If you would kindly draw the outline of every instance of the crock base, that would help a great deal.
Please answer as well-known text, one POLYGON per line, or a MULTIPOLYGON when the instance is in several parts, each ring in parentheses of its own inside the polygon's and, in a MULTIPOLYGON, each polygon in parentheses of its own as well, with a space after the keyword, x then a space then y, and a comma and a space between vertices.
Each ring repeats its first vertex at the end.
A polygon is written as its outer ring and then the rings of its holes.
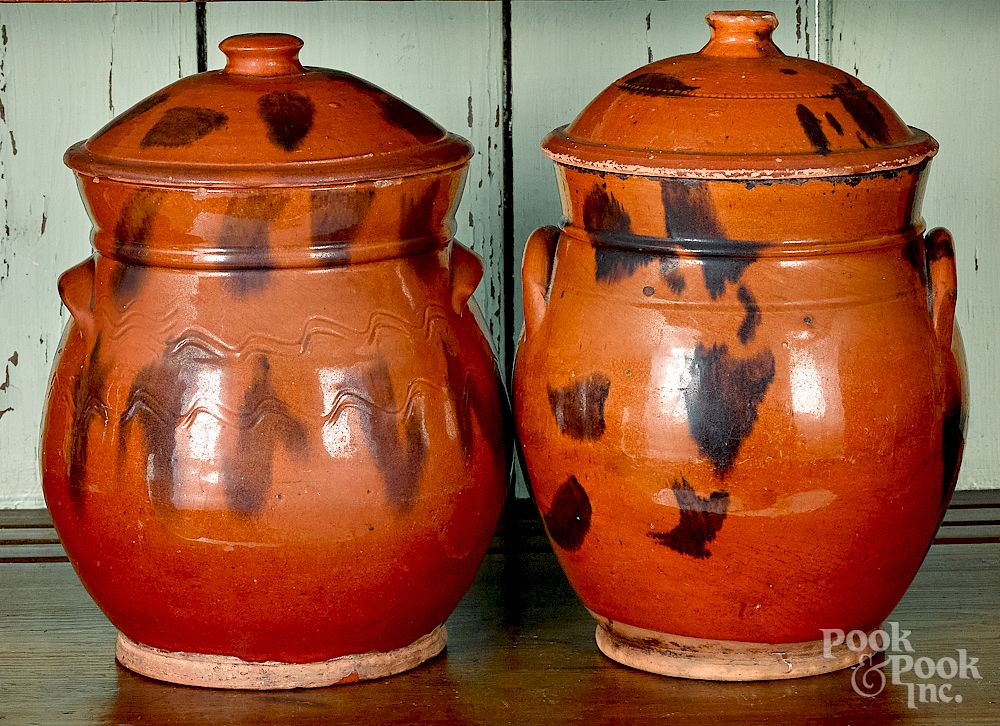
POLYGON ((594 615, 597 620, 596 641, 600 651, 613 660, 633 668, 666 676, 715 681, 753 681, 791 679, 827 673, 858 665, 863 658, 873 654, 866 641, 866 649, 852 651, 845 645, 831 646, 829 658, 825 655, 823 640, 781 644, 770 644, 697 638, 668 634, 616 622, 594 615))
POLYGON ((166 651, 138 643, 119 632, 116 647, 116 658, 125 667, 142 675, 159 680, 186 685, 213 688, 263 690, 320 687, 385 677, 411 669, 440 653, 445 647, 447 637, 446 626, 442 625, 407 646, 387 652, 373 652, 347 655, 325 661, 306 663, 289 663, 273 661, 251 662, 232 656, 166 651))

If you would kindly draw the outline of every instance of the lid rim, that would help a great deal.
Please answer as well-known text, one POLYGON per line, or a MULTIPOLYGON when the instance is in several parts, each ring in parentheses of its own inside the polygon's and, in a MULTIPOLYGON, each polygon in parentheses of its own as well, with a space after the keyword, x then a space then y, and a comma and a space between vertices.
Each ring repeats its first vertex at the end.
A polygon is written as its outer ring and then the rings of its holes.
POLYGON ((466 165, 475 153, 471 143, 459 135, 448 132, 440 139, 417 149, 406 148, 395 151, 328 159, 292 161, 286 163, 216 164, 175 162, 158 160, 126 160, 93 153, 88 147, 89 140, 83 140, 69 147, 63 157, 64 163, 78 175, 152 186, 179 188, 301 187, 342 186, 372 182, 398 180, 443 172, 466 165))
POLYGON ((658 150, 647 150, 593 143, 568 136, 565 125, 550 132, 542 141, 541 150, 558 165, 602 172, 632 176, 741 181, 820 178, 852 175, 908 168, 934 156, 938 150, 939 144, 930 134, 911 126, 913 137, 905 143, 860 151, 832 151, 828 154, 806 153, 727 154, 686 153, 658 150))

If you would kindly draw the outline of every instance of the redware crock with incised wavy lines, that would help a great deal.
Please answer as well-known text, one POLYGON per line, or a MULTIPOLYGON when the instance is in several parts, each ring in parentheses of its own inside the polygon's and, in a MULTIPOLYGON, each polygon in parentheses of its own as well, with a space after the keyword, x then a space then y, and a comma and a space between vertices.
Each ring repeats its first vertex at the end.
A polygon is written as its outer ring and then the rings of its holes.
POLYGON ((669 58, 635 70, 598 95, 572 124, 550 133, 542 147, 554 159, 566 224, 533 233, 523 260, 524 331, 515 368, 515 413, 533 492, 559 560, 580 597, 598 620, 597 643, 610 657, 635 667, 676 676, 734 680, 795 677, 842 668, 858 661, 845 647, 824 654, 822 628, 874 630, 896 605, 922 562, 955 485, 966 424, 965 363, 955 317, 956 281, 952 239, 944 229, 926 233, 919 207, 934 139, 904 124, 881 98, 847 73, 807 60, 787 57, 771 42, 774 14, 740 11, 711 13, 712 40, 698 53, 669 58))
POLYGON ((44 490, 56 527, 82 582, 119 631, 118 657, 125 665, 153 677, 198 685, 253 688, 308 686, 387 675, 416 665, 444 648, 443 623, 471 582, 492 534, 505 493, 507 472, 500 390, 494 360, 470 297, 483 274, 480 258, 451 238, 471 147, 400 100, 348 74, 299 65, 299 39, 279 35, 231 37, 220 45, 228 57, 226 69, 180 80, 142 102, 66 153, 94 223, 94 256, 61 276, 59 292, 73 316, 54 368, 43 432, 44 490))

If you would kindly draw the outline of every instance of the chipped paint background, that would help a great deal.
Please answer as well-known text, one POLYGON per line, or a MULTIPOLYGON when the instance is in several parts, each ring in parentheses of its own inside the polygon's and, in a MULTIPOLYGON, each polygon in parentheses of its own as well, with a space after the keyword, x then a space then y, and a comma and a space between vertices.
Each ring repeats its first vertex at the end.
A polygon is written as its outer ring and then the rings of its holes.
MULTIPOLYGON (((521 322, 519 266, 525 238, 537 226, 560 221, 552 164, 537 149, 543 134, 568 121, 608 83, 653 59, 699 49, 708 38, 703 16, 713 9, 739 9, 745 2, 717 1, 500 2, 432 2, 206 3, 204 9, 208 68, 220 68, 224 59, 215 46, 227 35, 248 32, 290 32, 304 38, 303 63, 349 70, 405 99, 448 128, 469 138, 476 147, 458 220, 458 237, 484 257, 487 273, 477 293, 499 359, 509 365, 521 322), (509 62, 504 48, 505 22, 509 22, 509 62), (504 103, 506 78, 510 80, 511 104, 504 103), (512 135, 505 141, 504 120, 509 118, 512 135), (504 175, 513 178, 505 196, 504 175)), ((42 507, 38 462, 38 433, 49 371, 67 315, 56 294, 57 275, 89 254, 89 224, 72 175, 60 161, 64 150, 155 90, 198 69, 196 3, 0 4, 0 507, 42 507)), ((908 123, 928 130, 942 143, 925 195, 924 215, 930 226, 948 226, 956 236, 960 282, 959 317, 967 345, 972 391, 969 437, 959 488, 1000 487, 1000 380, 995 375, 994 328, 1000 317, 1000 253, 993 241, 1000 187, 1000 151, 994 121, 1000 113, 1000 87, 992 70, 1000 58, 1000 4, 991 0, 771 0, 781 24, 774 38, 786 53, 827 61, 854 73, 884 96, 908 123)))

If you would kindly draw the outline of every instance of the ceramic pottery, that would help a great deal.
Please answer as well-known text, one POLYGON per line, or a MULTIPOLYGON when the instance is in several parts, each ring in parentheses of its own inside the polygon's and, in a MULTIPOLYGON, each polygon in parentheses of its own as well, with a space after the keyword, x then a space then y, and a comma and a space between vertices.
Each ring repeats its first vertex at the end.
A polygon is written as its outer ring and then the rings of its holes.
POLYGON ((43 432, 44 493, 57 529, 83 584, 119 631, 117 654, 122 664, 147 676, 194 685, 247 688, 316 686, 383 676, 414 667, 445 647, 444 621, 467 589, 488 546, 507 487, 500 394, 494 360, 470 297, 484 270, 478 257, 451 237, 471 147, 407 104, 350 74, 299 65, 300 39, 282 35, 249 35, 225 40, 226 69, 182 79, 136 105, 66 153, 93 221, 95 255, 60 277, 59 292, 72 315, 54 368, 43 432))
POLYGON ((766 12, 719 12, 708 15, 712 38, 699 53, 668 58, 634 71, 601 92, 572 123, 549 134, 542 148, 554 160, 566 223, 533 233, 523 260, 524 331, 515 366, 516 416, 533 492, 557 555, 578 595, 598 621, 597 644, 609 657, 636 668, 675 676, 727 680, 792 678, 854 665, 860 656, 841 645, 824 654, 821 628, 873 631, 897 604, 922 562, 952 493, 963 448, 966 411, 964 354, 955 321, 956 277, 951 236, 941 229, 926 233, 919 209, 929 162, 938 145, 927 133, 907 126, 875 92, 836 68, 784 55, 771 41, 776 16, 766 12))

